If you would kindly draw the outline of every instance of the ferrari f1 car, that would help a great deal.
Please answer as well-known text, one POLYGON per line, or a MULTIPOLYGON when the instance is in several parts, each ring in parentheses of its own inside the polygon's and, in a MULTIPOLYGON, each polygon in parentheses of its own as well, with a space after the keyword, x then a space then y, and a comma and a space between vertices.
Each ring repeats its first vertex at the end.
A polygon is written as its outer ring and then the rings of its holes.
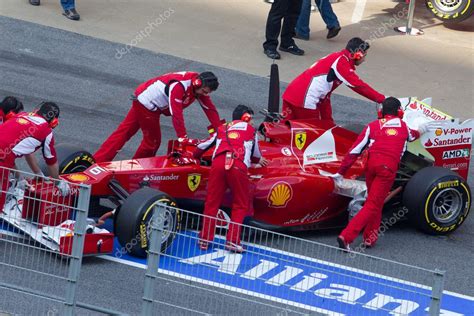
MULTIPOLYGON (((343 158, 355 140, 362 126, 335 126, 326 122, 313 119, 281 121, 276 111, 265 111, 266 118, 259 128, 261 139, 259 145, 263 154, 270 162, 267 167, 250 168, 250 176, 253 187, 253 214, 247 223, 252 226, 277 231, 311 230, 343 226, 347 222, 349 211, 353 213, 360 209, 364 202, 366 189, 363 179, 366 158, 363 154, 351 169, 342 186, 335 187, 333 180, 328 175, 337 171, 343 158)), ((98 217, 111 210, 103 205, 109 203, 115 209, 114 232, 122 246, 133 245, 125 249, 134 255, 145 256, 147 247, 147 225, 151 218, 153 206, 160 203, 202 213, 211 162, 211 150, 196 164, 189 160, 194 147, 181 147, 177 141, 170 140, 167 155, 141 159, 95 163, 90 153, 70 145, 58 146, 62 178, 70 182, 91 184, 90 216, 98 217), (130 243, 138 235, 140 242, 130 243)), ((442 128, 423 135, 421 139, 411 145, 402 160, 393 189, 386 200, 385 210, 405 209, 409 221, 424 232, 431 234, 448 234, 460 227, 468 215, 471 205, 471 192, 466 180, 469 168, 474 122, 469 120, 462 123, 414 98, 404 99, 405 121, 413 128, 424 122, 432 120, 448 120, 442 128)), ((165 228, 162 244, 164 249, 173 240, 175 232, 181 228, 182 215, 178 208, 167 208, 165 228)), ((231 197, 226 195, 221 210, 229 210, 231 197)))
MULTIPOLYGON (((249 168, 253 194, 253 215, 246 221, 248 225, 275 231, 288 231, 311 230, 345 226, 349 216, 359 211, 365 200, 366 188, 363 176, 367 157, 362 155, 349 171, 347 180, 336 187, 330 174, 337 171, 342 160, 364 126, 358 125, 336 126, 327 122, 314 119, 296 120, 283 120, 278 113, 279 93, 277 77, 271 76, 274 88, 270 90, 269 108, 264 112, 265 119, 258 129, 261 137, 259 144, 263 156, 270 161, 267 167, 249 168)), ((95 163, 91 153, 71 145, 58 145, 57 150, 62 178, 70 182, 91 185, 89 216, 98 217, 108 214, 114 209, 114 233, 125 250, 136 256, 146 256, 148 244, 148 227, 155 204, 162 203, 173 207, 166 208, 162 246, 163 251, 172 242, 176 232, 182 228, 183 216, 179 209, 186 209, 197 213, 202 212, 207 190, 206 190, 212 159, 212 150, 203 156, 199 164, 192 161, 193 146, 182 147, 176 140, 169 140, 167 155, 140 159, 95 163)), ((386 198, 384 210, 395 212, 403 209, 409 221, 421 230, 430 234, 448 234, 459 228, 467 217, 471 206, 471 192, 467 182, 471 154, 474 120, 460 121, 430 106, 430 100, 419 101, 415 98, 402 99, 405 114, 404 119, 410 127, 416 129, 419 125, 428 121, 444 121, 443 127, 424 134, 419 140, 411 144, 402 159, 392 191, 386 198)), ((224 199, 220 214, 225 219, 225 212, 230 209, 231 196, 229 192, 224 199)), ((53 214, 63 212, 61 208, 54 209, 54 205, 48 211, 54 219, 59 217, 53 214)), ((96 227, 92 233, 107 234, 96 227)), ((39 190, 32 182, 30 191, 39 190)), ((110 239, 107 239, 107 250, 111 249, 110 239)), ((92 235, 88 237, 92 243, 97 242, 92 235)), ((100 253, 96 248, 89 253, 100 253)))

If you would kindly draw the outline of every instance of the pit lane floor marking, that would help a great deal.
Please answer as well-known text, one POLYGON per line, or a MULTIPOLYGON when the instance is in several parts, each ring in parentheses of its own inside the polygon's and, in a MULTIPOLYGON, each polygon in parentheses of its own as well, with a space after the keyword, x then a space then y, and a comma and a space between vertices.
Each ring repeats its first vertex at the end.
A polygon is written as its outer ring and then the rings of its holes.
MULTIPOLYGON (((165 269, 159 269, 160 273, 184 279, 189 280, 216 287, 226 289, 256 297, 273 301, 305 309, 329 314, 330 315, 345 315, 315 306, 308 305, 303 302, 289 301, 286 298, 276 297, 267 294, 254 292, 250 289, 238 288, 218 281, 204 280, 198 275, 193 276, 186 274, 170 271, 165 264, 165 269)), ((367 271, 338 264, 333 264, 329 262, 292 253, 268 247, 251 244, 245 244, 249 247, 255 247, 255 249, 259 249, 267 251, 271 253, 284 255, 290 258, 301 259, 311 262, 317 263, 324 266, 336 267, 345 271, 362 274, 374 278, 382 279, 410 286, 428 291, 432 289, 429 286, 385 276, 367 271)), ((122 259, 113 256, 103 256, 104 259, 144 269, 147 268, 142 258, 143 263, 135 262, 141 260, 136 258, 122 259)), ((463 294, 454 293, 449 291, 442 292, 447 296, 455 297, 474 302, 474 298, 463 294)), ((223 241, 224 239, 219 236, 215 240, 223 241)), ((188 231, 187 234, 196 234, 188 231)), ((187 235, 187 237, 193 237, 193 235, 187 235)), ((471 303, 466 304, 470 306, 471 303)))
MULTIPOLYGON (((347 315, 307 305, 290 301, 267 295, 256 292, 245 290, 243 294, 275 302, 308 310, 332 316, 345 316, 347 315)), ((165 269, 159 268, 157 272, 167 275, 199 283, 213 287, 219 288, 239 293, 244 291, 240 288, 218 283, 214 281, 210 281, 203 279, 194 277, 179 273, 169 271, 165 269)), ((109 255, 99 256, 99 258, 114 262, 115 262, 134 267, 143 269, 147 270, 147 265, 119 258, 109 255)))

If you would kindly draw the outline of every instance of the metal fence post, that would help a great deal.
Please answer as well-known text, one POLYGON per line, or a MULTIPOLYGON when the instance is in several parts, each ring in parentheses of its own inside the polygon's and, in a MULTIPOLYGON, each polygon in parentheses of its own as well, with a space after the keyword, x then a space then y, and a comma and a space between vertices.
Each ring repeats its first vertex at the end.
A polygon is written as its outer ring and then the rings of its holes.
POLYGON ((154 211, 151 224, 150 240, 147 261, 147 271, 145 276, 144 291, 142 307, 142 315, 147 316, 153 314, 153 300, 155 280, 158 274, 158 267, 160 258, 161 244, 165 214, 166 210, 166 206, 162 204, 158 204, 154 206, 154 211))
POLYGON ((443 294, 444 282, 445 272, 437 269, 434 272, 434 280, 433 284, 430 304, 429 311, 429 315, 431 316, 435 316, 440 315, 441 299, 443 294))
POLYGON ((79 188, 79 192, 74 228, 74 234, 70 260, 71 260, 68 271, 68 282, 66 291, 65 302, 64 315, 74 315, 76 295, 76 288, 80 273, 82 261, 84 243, 88 211, 90 199, 90 186, 81 185, 79 188))
POLYGON ((423 35, 424 33, 421 29, 413 28, 413 24, 416 0, 410 0, 408 11, 407 22, 406 27, 395 27, 394 30, 398 32, 404 33, 408 35, 423 35))

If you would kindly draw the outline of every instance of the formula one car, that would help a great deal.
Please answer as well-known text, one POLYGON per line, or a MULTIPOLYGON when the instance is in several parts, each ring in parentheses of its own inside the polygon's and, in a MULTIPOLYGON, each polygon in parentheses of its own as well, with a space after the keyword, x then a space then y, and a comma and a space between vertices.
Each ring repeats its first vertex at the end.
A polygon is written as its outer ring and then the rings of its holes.
MULTIPOLYGON (((277 111, 266 111, 266 119, 259 128, 262 138, 259 143, 262 153, 270 162, 267 167, 250 168, 250 176, 253 187, 253 202, 254 214, 247 223, 252 226, 278 231, 312 230, 346 225, 349 210, 355 213, 363 205, 366 190, 363 178, 366 158, 363 154, 349 171, 348 179, 339 187, 335 187, 333 180, 328 175, 337 171, 341 161, 355 140, 362 126, 336 126, 316 119, 281 121, 277 111)), ((91 154, 72 145, 57 146, 63 180, 91 185, 90 216, 99 216, 111 210, 104 207, 104 199, 113 204, 115 211, 114 232, 122 246, 134 245, 125 249, 134 255, 145 256, 147 247, 147 225, 151 217, 153 207, 157 202, 197 212, 202 212, 211 162, 211 150, 197 164, 188 159, 195 147, 183 147, 176 141, 170 140, 167 155, 140 159, 108 162, 95 164, 91 154), (138 235, 140 242, 130 243, 138 235)), ((415 128, 423 122, 431 120, 446 120, 444 127, 423 135, 421 139, 411 145, 402 160, 393 189, 386 200, 385 209, 390 210, 406 209, 409 220, 422 231, 431 234, 445 234, 455 231, 465 221, 471 206, 471 191, 466 181, 469 167, 474 121, 469 120, 462 123, 433 108, 429 104, 412 98, 404 100, 405 118, 411 128, 415 128)), ((182 213, 176 208, 168 208, 166 216, 162 248, 166 248, 174 238, 174 233, 181 228, 182 213)), ((223 211, 230 208, 230 196, 226 196, 222 206, 223 211)))
MULTIPOLYGON (((269 166, 249 169, 253 193, 253 213, 246 223, 251 226, 277 231, 311 230, 345 226, 349 216, 359 211, 365 200, 366 187, 363 179, 366 156, 362 155, 352 167, 342 185, 336 186, 329 175, 337 171, 342 160, 363 127, 359 125, 339 126, 315 119, 295 120, 285 120, 278 114, 279 100, 278 78, 272 74, 269 107, 264 113, 265 119, 258 129, 261 136, 259 145, 264 157, 270 161, 269 166)), ((72 145, 58 145, 57 150, 62 178, 70 182, 91 185, 89 217, 109 216, 114 208, 114 233, 126 251, 138 256, 146 256, 148 244, 148 227, 154 206, 158 203, 169 205, 165 214, 162 250, 171 244, 177 231, 182 228, 183 215, 177 207, 199 213, 203 208, 211 163, 212 149, 196 164, 191 158, 194 146, 181 146, 176 140, 169 140, 167 155, 141 159, 95 163, 90 153, 72 145)), ((424 122, 436 120, 444 122, 443 128, 424 134, 421 139, 411 144, 403 158, 392 190, 385 200, 385 210, 398 212, 402 208, 410 222, 423 231, 430 234, 448 234, 460 227, 468 215, 471 205, 471 192, 466 180, 468 175, 474 126, 474 119, 461 122, 431 107, 428 100, 423 102, 413 98, 402 99, 405 112, 404 120, 414 129, 424 122)), ((229 220, 225 213, 229 210, 231 197, 227 194, 221 207, 220 217, 229 220)), ((48 212, 55 213, 54 206, 48 212)))

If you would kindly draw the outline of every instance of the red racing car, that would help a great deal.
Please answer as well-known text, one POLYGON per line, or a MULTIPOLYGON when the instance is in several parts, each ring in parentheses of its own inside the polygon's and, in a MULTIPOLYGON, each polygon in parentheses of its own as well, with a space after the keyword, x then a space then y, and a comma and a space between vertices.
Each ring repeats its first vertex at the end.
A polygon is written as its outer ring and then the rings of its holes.
MULTIPOLYGON (((253 187, 253 214, 246 223, 253 226, 276 231, 311 230, 343 226, 347 222, 349 211, 354 213, 362 207, 365 197, 364 168, 366 157, 362 155, 347 175, 353 180, 346 180, 341 187, 335 188, 333 181, 328 175, 337 171, 343 158, 356 138, 362 126, 336 126, 314 119, 285 121, 275 112, 265 111, 266 118, 258 130, 261 135, 260 146, 262 153, 270 162, 267 167, 250 168, 250 176, 253 187)), ((169 141, 167 155, 134 160, 115 161, 95 164, 89 152, 67 145, 57 147, 63 179, 71 182, 90 184, 92 193, 89 216, 98 217, 115 208, 114 232, 123 247, 139 235, 141 241, 128 250, 135 255, 144 256, 148 245, 146 229, 152 213, 153 206, 159 202, 202 213, 211 161, 211 151, 197 164, 185 158, 191 157, 194 147, 180 147, 176 141, 169 141)), ((448 120, 443 128, 423 135, 421 139, 411 146, 404 156, 392 191, 386 199, 385 209, 395 211, 404 208, 410 221, 423 231, 432 234, 447 234, 457 229, 467 217, 471 206, 471 192, 466 180, 468 174, 474 121, 467 121, 462 124, 428 105, 415 99, 405 99, 405 119, 412 128, 427 120, 448 120)), ((166 215, 165 227, 168 232, 163 239, 163 249, 174 239, 174 233, 181 228, 182 215, 178 209, 170 208, 166 215)), ((230 196, 227 196, 221 208, 225 211, 230 208, 230 196)))

